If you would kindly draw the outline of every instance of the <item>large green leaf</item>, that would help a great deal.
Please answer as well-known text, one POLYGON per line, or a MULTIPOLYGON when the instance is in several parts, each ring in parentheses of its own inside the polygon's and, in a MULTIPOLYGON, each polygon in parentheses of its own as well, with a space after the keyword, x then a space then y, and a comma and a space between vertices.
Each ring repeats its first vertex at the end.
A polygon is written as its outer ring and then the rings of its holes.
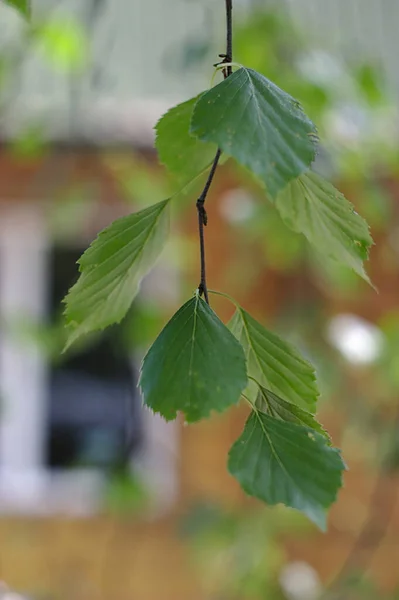
POLYGON ((251 69, 241 68, 215 87, 201 95, 195 107, 191 125, 191 130, 199 139, 217 144, 225 153, 232 156, 241 164, 246 167, 260 179, 273 197, 293 179, 308 169, 315 157, 315 126, 304 114, 298 102, 262 75, 251 69))
POLYGON ((282 503, 303 512, 322 529, 326 529, 326 511, 335 500, 338 490, 342 484, 342 473, 345 467, 339 451, 330 446, 327 439, 312 429, 289 422, 285 422, 254 410, 246 423, 243 433, 230 450, 228 466, 231 474, 238 480, 245 491, 271 505, 282 503))
POLYGON ((199 97, 198 96, 170 109, 158 122, 156 126, 156 146, 160 160, 168 169, 181 185, 187 184, 206 169, 212 162, 215 156, 217 148, 215 144, 200 141, 189 133, 191 119, 194 107, 199 97))
POLYGON ((183 305, 165 327, 144 358, 140 379, 140 384, 145 404, 168 420, 175 419, 178 411, 184 412, 187 422, 193 422, 208 416, 212 410, 220 412, 239 401, 241 393, 247 383, 245 360, 243 349, 231 333, 202 299, 197 296, 183 305))
POLYGON ((67 346, 71 344, 80 336, 89 332, 103 329, 114 323, 120 322, 125 315, 138 291, 141 280, 153 265, 160 253, 166 241, 169 229, 169 199, 141 211, 119 219, 103 230, 79 260, 81 276, 69 292, 65 300, 66 306, 65 314, 71 330, 67 346))
POLYGON ((30 16, 30 12, 31 2, 30 0, 5 0, 6 3, 10 5, 14 8, 20 13, 24 16, 26 17, 30 16))
POLYGON ((260 385, 256 406, 263 412, 287 422, 291 422, 311 428, 330 439, 327 433, 312 414, 289 402, 287 402, 269 390, 261 386, 260 385))
POLYGON ((364 219, 357 214, 349 201, 331 184, 314 172, 310 171, 289 184, 279 195, 276 202, 276 206, 286 224, 295 231, 301 233, 322 253, 351 268, 365 280, 369 281, 362 262, 367 259, 369 248, 373 243, 368 226, 364 219))
MULTIPOLYGON (((266 329, 243 309, 239 306, 228 326, 243 346, 247 359, 248 375, 256 379, 258 383, 288 401, 314 413, 319 393, 316 384, 315 373, 312 365, 301 357, 294 347, 266 329)), ((252 401, 255 401, 258 391, 257 385, 251 381, 246 392, 252 401)))

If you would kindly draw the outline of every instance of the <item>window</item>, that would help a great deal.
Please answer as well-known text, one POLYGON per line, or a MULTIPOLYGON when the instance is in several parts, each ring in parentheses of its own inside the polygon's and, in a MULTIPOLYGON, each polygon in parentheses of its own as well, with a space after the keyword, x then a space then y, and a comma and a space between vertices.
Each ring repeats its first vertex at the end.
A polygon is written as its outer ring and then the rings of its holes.
MULTIPOLYGON (((123 322, 119 327, 110 328, 78 352, 68 354, 56 363, 51 363, 36 345, 4 334, 0 335, 0 378, 3 407, 0 422, 0 513, 89 515, 102 507, 105 479, 112 470, 131 461, 140 472, 141 478, 150 491, 156 514, 168 510, 176 500, 179 486, 179 428, 177 422, 169 423, 141 408, 141 399, 136 388, 137 374, 128 348, 123 342, 126 332, 123 322), (131 452, 127 452, 126 440, 130 441, 131 452)), ((9 204, 2 212, 0 223, 0 312, 4 324, 12 323, 16 317, 35 323, 52 320, 59 314, 62 297, 77 277, 76 261, 81 248, 61 247, 51 248, 41 206, 33 203, 27 205, 9 204)), ((147 282, 147 287, 157 294, 164 279, 170 292, 171 273, 160 266, 147 282)))
MULTIPOLYGON (((127 349, 121 338, 121 328, 112 326, 78 351, 71 350, 61 362, 50 366, 49 381, 49 424, 46 448, 47 464, 51 468, 95 467, 110 470, 123 466, 127 458, 127 448, 132 452, 140 447, 141 429, 141 401, 137 388, 137 375, 127 349)), ((50 295, 49 310, 52 321, 59 315, 62 300, 77 278, 76 262, 84 249, 56 247, 51 250, 50 267, 50 295)))

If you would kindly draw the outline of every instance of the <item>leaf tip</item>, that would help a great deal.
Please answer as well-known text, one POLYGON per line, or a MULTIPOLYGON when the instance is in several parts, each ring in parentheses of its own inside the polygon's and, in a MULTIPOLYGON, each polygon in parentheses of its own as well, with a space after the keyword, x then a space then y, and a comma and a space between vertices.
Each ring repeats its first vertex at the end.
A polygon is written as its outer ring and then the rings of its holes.
POLYGON ((66 327, 70 332, 65 343, 63 348, 60 354, 64 354, 72 347, 82 334, 80 330, 80 328, 77 323, 74 323, 70 322, 68 323, 67 323, 66 327))
POLYGON ((322 533, 326 533, 328 528, 328 511, 326 508, 324 511, 322 510, 316 513, 315 511, 310 511, 306 513, 309 518, 322 532, 322 533))

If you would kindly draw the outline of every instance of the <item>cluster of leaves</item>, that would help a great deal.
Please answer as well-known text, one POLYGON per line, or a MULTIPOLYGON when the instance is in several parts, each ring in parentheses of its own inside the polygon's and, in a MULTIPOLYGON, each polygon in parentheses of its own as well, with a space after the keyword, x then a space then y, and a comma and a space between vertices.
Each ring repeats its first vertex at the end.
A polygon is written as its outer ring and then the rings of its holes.
MULTIPOLYGON (((246 491, 270 504, 283 503, 302 511, 321 527, 325 527, 326 510, 336 498, 344 467, 339 451, 331 446, 330 439, 314 418, 318 394, 313 367, 287 343, 266 329, 240 306, 227 328, 197 292, 170 320, 144 358, 140 381, 145 404, 168 420, 175 419, 180 412, 190 424, 208 416, 213 411, 221 412, 236 404, 245 396, 251 405, 251 413, 242 435, 229 452, 229 469, 246 491)), ((329 256, 346 264, 367 279, 363 266, 371 240, 367 226, 344 197, 310 168, 316 153, 316 129, 295 100, 257 72, 241 67, 223 82, 193 99, 170 110, 157 124, 157 146, 160 158, 182 186, 209 169, 217 147, 245 167, 260 180, 276 208, 293 230, 302 232, 312 244, 329 256)), ((79 261, 81 276, 66 298, 66 316, 71 331, 69 344, 82 335, 122 320, 138 290, 139 283, 159 255, 168 236, 170 203, 169 199, 116 221, 99 235, 79 261)))
MULTIPOLYGON (((247 493, 272 505, 280 503, 300 510, 324 530, 327 510, 335 500, 345 466, 338 450, 332 447, 329 437, 314 418, 318 394, 313 367, 290 345, 266 329, 238 305, 234 317, 228 326, 224 325, 197 291, 169 321, 144 358, 140 379, 144 403, 167 420, 175 419, 180 412, 190 424, 209 416, 212 411, 221 412, 246 398, 252 409, 242 434, 230 450, 228 467, 247 493)), ((166 113, 157 126, 157 147, 160 159, 180 184, 184 186, 208 170, 217 149, 247 169, 264 187, 266 195, 291 229, 302 233, 312 245, 328 257, 346 265, 368 280, 363 264, 372 242, 367 225, 343 196, 310 168, 316 155, 318 141, 315 126, 304 113, 298 102, 258 72, 241 66, 221 83, 166 113)), ((80 278, 66 297, 66 319, 70 333, 67 348, 83 335, 106 327, 123 319, 139 289, 140 282, 156 261, 168 237, 171 197, 114 222, 101 233, 79 260, 80 278)))
MULTIPOLYGON (((381 119, 392 122, 395 118, 389 88, 381 69, 369 59, 365 63, 361 56, 340 58, 315 41, 307 28, 291 17, 284 6, 267 6, 261 3, 236 20, 234 31, 234 59, 266 75, 299 101, 310 118, 316 123, 323 142, 322 152, 317 157, 316 166, 324 175, 345 186, 376 233, 391 224, 389 216, 392 200, 380 174, 396 172, 396 146, 392 144, 381 119), (335 127, 337 123, 348 123, 348 127, 335 127)), ((301 235, 293 235, 273 206, 262 201, 263 192, 251 182, 246 209, 224 208, 223 215, 236 231, 236 250, 235 269, 240 272, 239 277, 229 277, 228 272, 223 279, 223 287, 232 283, 232 291, 241 284, 245 286, 256 285, 256 276, 268 265, 273 269, 288 275, 299 269, 303 270, 305 280, 324 294, 335 296, 348 295, 353 296, 365 288, 354 272, 335 261, 326 260, 322 253, 312 251, 301 235), (257 245, 249 267, 245 259, 248 249, 257 245)), ((198 58, 189 68, 211 62, 215 49, 214 42, 210 36, 207 54, 198 58)), ((248 178, 243 169, 234 174, 240 188, 248 188, 248 178)), ((186 46, 182 46, 180 53, 186 57, 186 46)), ((379 239, 381 257, 383 240, 379 239)))

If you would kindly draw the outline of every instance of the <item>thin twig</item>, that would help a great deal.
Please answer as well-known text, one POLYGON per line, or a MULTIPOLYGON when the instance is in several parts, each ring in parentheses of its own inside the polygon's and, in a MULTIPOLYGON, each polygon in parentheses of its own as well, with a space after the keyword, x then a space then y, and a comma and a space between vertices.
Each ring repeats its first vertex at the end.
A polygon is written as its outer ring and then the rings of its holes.
POLYGON ((218 149, 209 174, 203 190, 196 203, 198 215, 200 246, 201 279, 200 281, 199 290, 200 295, 204 295, 205 300, 209 305, 209 300, 206 279, 206 268, 205 251, 204 232, 204 228, 207 224, 207 214, 204 205, 206 198, 214 177, 219 161, 221 154, 221 150, 218 149))
MULTIPOLYGON (((213 163, 203 190, 196 203, 198 215, 200 250, 200 262, 201 274, 200 283, 198 287, 199 294, 204 296, 206 302, 209 303, 206 274, 205 241, 204 238, 204 228, 207 224, 207 214, 204 205, 210 188, 214 178, 215 174, 222 152, 218 147, 213 163)), ((226 4, 226 26, 227 30, 226 53, 219 56, 223 59, 221 63, 232 63, 232 41, 233 37, 232 30, 232 4, 233 0, 225 0, 226 4)), ((225 79, 232 74, 232 66, 229 64, 223 71, 225 79)))
MULTIPOLYGON (((232 3, 233 0, 226 0, 226 7, 227 29, 227 38, 226 59, 225 63, 231 63, 233 59, 232 36, 232 12, 233 8, 232 3)), ((231 75, 232 71, 231 64, 227 68, 227 76, 231 75)))

